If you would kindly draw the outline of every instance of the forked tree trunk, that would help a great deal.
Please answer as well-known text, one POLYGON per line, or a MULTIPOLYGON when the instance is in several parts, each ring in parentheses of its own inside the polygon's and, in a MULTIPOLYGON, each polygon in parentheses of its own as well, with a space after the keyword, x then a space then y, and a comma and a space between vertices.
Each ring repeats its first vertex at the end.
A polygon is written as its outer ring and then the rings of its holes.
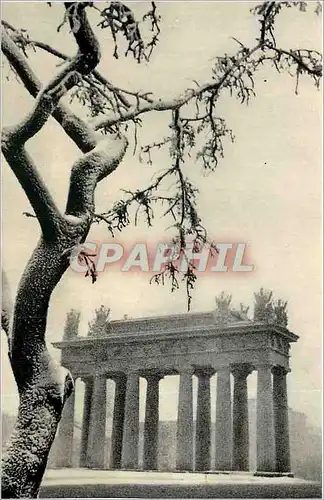
MULTIPOLYGON (((99 46, 86 17, 85 9, 91 2, 73 2, 64 4, 78 48, 78 54, 66 64, 59 73, 38 95, 32 112, 18 125, 2 131, 2 152, 26 194, 41 226, 42 236, 27 265, 18 287, 11 324, 9 324, 9 301, 2 301, 2 326, 8 335, 9 357, 19 394, 18 418, 2 463, 2 498, 37 498, 49 455, 65 402, 73 390, 73 381, 70 373, 49 356, 45 338, 47 317, 51 295, 69 265, 70 253, 84 241, 91 226, 94 209, 94 195, 97 184, 115 170, 122 159, 128 144, 126 138, 104 136, 97 134, 78 118, 58 105, 60 98, 77 83, 78 75, 89 74, 101 60, 99 46), (33 161, 25 149, 25 143, 42 128, 53 113, 66 132, 77 144, 85 154, 73 165, 70 176, 70 188, 65 215, 61 214, 56 206, 33 161)), ((5 29, 2 34, 2 49, 24 83, 33 82, 34 76, 5 29)))
MULTIPOLYGON (((73 387, 73 382, 70 374, 50 357, 44 339, 49 302, 52 292, 70 263, 66 251, 80 241, 80 231, 72 227, 68 233, 61 236, 60 240, 53 242, 46 242, 41 239, 28 264, 19 285, 15 304, 12 331, 14 342, 9 338, 11 364, 19 392, 19 404, 18 417, 12 438, 3 460, 2 473, 2 498, 36 497, 47 462, 48 455, 61 417, 63 406, 73 387)), ((85 227, 83 237, 88 232, 85 227)))

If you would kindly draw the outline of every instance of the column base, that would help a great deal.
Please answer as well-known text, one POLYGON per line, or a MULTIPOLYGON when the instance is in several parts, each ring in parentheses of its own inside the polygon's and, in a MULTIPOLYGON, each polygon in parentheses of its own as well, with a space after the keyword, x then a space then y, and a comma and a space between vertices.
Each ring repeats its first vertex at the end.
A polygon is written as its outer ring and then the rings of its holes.
POLYGON ((253 473, 253 476, 260 477, 274 477, 272 478, 281 477, 289 477, 293 478, 294 477, 294 473, 290 472, 278 472, 274 471, 274 472, 261 471, 257 471, 253 473))

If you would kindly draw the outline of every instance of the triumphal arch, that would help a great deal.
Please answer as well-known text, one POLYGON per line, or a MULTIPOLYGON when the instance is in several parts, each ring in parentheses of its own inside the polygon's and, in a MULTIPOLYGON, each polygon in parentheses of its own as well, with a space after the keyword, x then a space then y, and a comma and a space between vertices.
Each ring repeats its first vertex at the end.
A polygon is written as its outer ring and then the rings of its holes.
MULTIPOLYGON (((80 460, 82 467, 103 468, 107 400, 106 381, 111 378, 115 383, 115 390, 110 459, 110 468, 138 470, 139 426, 139 382, 141 376, 147 380, 144 434, 143 470, 157 470, 159 414, 159 380, 168 375, 179 375, 176 451, 176 470, 195 471, 210 471, 213 462, 213 469, 221 471, 246 471, 249 467, 249 442, 247 378, 253 371, 257 371, 257 408, 256 427, 257 471, 285 473, 290 471, 288 408, 286 379, 289 371, 289 358, 290 344, 297 341, 298 337, 287 329, 286 304, 281 301, 274 302, 271 294, 261 290, 255 297, 254 318, 248 317, 248 310, 241 305, 239 311, 231 308, 231 298, 223 294, 216 299, 215 311, 112 321, 108 321, 108 312, 103 306, 96 311, 96 320, 92 323, 87 337, 78 336, 78 313, 71 311, 68 316, 63 340, 53 345, 61 350, 62 364, 70 370, 75 378, 81 378, 85 384, 80 460), (215 457, 211 463, 211 395, 210 378, 216 374, 217 379, 216 390, 215 457), (193 416, 193 376, 197 377, 197 413, 193 416), (196 432, 194 432, 194 417, 196 421, 196 432)), ((71 466, 75 394, 68 399, 56 439, 62 441, 60 466, 71 466)))

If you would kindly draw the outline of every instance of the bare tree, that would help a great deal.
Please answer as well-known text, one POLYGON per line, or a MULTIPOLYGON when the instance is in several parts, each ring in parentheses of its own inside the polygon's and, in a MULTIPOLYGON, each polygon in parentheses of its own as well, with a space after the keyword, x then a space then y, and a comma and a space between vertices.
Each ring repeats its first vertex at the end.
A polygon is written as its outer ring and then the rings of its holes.
MULTIPOLYGON (((143 93, 117 87, 97 71, 100 55, 99 43, 87 17, 87 9, 93 9, 99 17, 98 29, 110 29, 115 57, 120 57, 119 37, 126 39, 126 55, 132 54, 138 62, 149 59, 160 35, 160 18, 154 1, 140 23, 129 8, 120 2, 110 2, 101 12, 93 2, 68 2, 63 4, 65 11, 63 22, 69 24, 78 49, 75 56, 64 54, 42 41, 33 40, 30 34, 2 20, 2 50, 10 66, 35 101, 30 114, 16 126, 2 129, 2 153, 27 196, 41 229, 41 238, 27 264, 19 285, 12 314, 10 299, 2 301, 2 325, 8 336, 10 362, 19 392, 19 409, 15 429, 3 460, 2 477, 2 498, 36 497, 38 492, 65 401, 73 389, 72 376, 51 358, 46 347, 46 320, 52 292, 69 266, 70 253, 84 242, 93 223, 104 221, 113 235, 143 215, 148 225, 152 225, 156 204, 165 206, 165 216, 172 216, 180 252, 186 252, 186 235, 192 235, 198 247, 206 243, 208 237, 196 207, 197 190, 183 172, 183 165, 189 157, 195 157, 205 170, 214 171, 223 155, 223 139, 231 134, 224 119, 218 116, 216 105, 223 92, 228 92, 242 102, 248 102, 255 93, 254 82, 255 73, 263 64, 271 64, 278 72, 287 71, 296 78, 296 92, 300 75, 305 74, 312 78, 317 87, 322 75, 322 56, 313 49, 278 47, 275 34, 275 22, 282 9, 293 7, 306 10, 306 2, 264 2, 252 11, 260 25, 259 37, 252 48, 239 43, 237 53, 215 58, 210 80, 194 87, 168 101, 143 93), (69 192, 64 215, 58 209, 33 160, 24 147, 26 142, 40 132, 51 115, 83 153, 71 168, 69 192), (153 150, 169 147, 170 165, 147 185, 134 192, 129 191, 105 213, 96 214, 94 196, 97 184, 111 174, 121 162, 128 146, 131 132, 141 160, 151 163, 153 150), (169 133, 154 144, 139 145, 138 135, 144 115, 153 111, 164 112, 170 119, 169 133), (27 58, 27 50, 44 51, 64 62, 56 75, 44 88, 30 67, 27 58), (67 94, 89 110, 90 120, 85 122, 59 101, 67 94), (151 34, 149 39, 142 36, 142 26, 147 23, 151 34), (162 194, 165 183, 171 183, 172 188, 167 196, 162 194)), ((157 284, 170 277, 172 289, 179 287, 180 271, 171 262, 160 275, 153 276, 157 284)), ((196 280, 195 267, 190 262, 183 276, 190 305, 190 292, 196 280)), ((96 279, 95 267, 85 254, 92 280, 96 279)), ((4 297, 8 296, 8 285, 4 282, 4 297)))

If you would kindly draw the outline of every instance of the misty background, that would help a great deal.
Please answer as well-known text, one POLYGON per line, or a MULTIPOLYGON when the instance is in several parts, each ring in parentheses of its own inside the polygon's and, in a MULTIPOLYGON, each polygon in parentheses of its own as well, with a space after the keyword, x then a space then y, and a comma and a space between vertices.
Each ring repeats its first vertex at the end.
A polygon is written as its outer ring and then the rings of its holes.
MULTIPOLYGON (((299 94, 295 95, 295 79, 267 67, 256 74, 256 97, 246 106, 223 94, 217 108, 235 134, 235 143, 225 142, 225 157, 215 172, 206 177, 194 163, 185 167, 200 190, 199 210, 211 239, 221 242, 246 242, 249 250, 249 261, 255 268, 252 273, 218 273, 200 276, 193 293, 192 312, 214 309, 214 297, 224 290, 232 294, 234 304, 244 303, 253 307, 253 293, 262 286, 274 290, 276 297, 288 300, 289 329, 301 337, 291 350, 291 373, 289 377, 289 405, 296 412, 305 413, 309 426, 321 427, 322 353, 321 226, 322 156, 321 123, 322 96, 309 79, 301 76, 299 94)), ((247 2, 157 2, 162 18, 160 41, 149 64, 139 65, 130 58, 115 60, 108 30, 99 33, 103 54, 99 69, 113 83, 132 90, 152 91, 157 97, 171 97, 193 85, 192 79, 202 82, 210 77, 214 56, 237 51, 236 38, 249 45, 257 37, 258 21, 248 12, 255 3, 247 2)), ((62 339, 66 314, 72 307, 81 311, 80 335, 85 335, 95 309, 102 304, 111 308, 111 319, 187 312, 185 289, 171 293, 168 282, 164 287, 149 284, 151 273, 125 272, 110 268, 93 284, 81 275, 68 270, 54 292, 48 319, 48 343, 62 339)), ((2 209, 3 263, 14 296, 22 272, 39 236, 37 220, 21 215, 30 209, 27 199, 7 165, 2 163, 2 209)), ((51 119, 44 129, 27 145, 58 204, 64 209, 68 187, 69 171, 80 152, 51 119)), ((75 46, 66 26, 57 34, 63 14, 62 4, 54 4, 51 9, 44 3, 2 3, 2 17, 16 27, 28 29, 32 38, 49 43, 66 54, 74 54, 75 46)), ((120 189, 134 189, 144 186, 154 173, 167 166, 168 158, 164 153, 154 154, 152 166, 141 164, 130 147, 125 159, 114 174, 108 177, 97 189, 97 212, 105 211, 121 196, 120 189)), ((321 50, 321 21, 310 6, 306 14, 294 9, 285 9, 278 20, 278 44, 287 48, 307 47, 321 50)), ((17 123, 31 108, 33 100, 12 73, 8 82, 8 67, 4 60, 2 123, 6 125, 17 123)), ((144 223, 129 227, 116 236, 115 242, 129 246, 138 241, 155 245, 168 238, 167 225, 158 210, 153 228, 147 229, 144 223)), ((16 414, 18 398, 6 353, 6 339, 2 335, 2 411, 9 415, 16 414)), ((175 377, 167 377, 161 383, 160 420, 171 421, 176 417, 177 383, 175 377)), ((169 116, 153 113, 144 117, 140 143, 145 144, 167 135, 169 116)), ((57 70, 55 58, 40 51, 29 50, 29 62, 41 80, 47 82, 57 70)), ((112 238, 104 225, 93 225, 88 241, 109 242, 112 238)), ((148 1, 131 4, 139 16, 149 8, 148 1)), ((254 375, 249 384, 249 397, 254 398, 256 385, 254 375)), ((143 416, 144 387, 141 383, 141 420, 143 416)), ((81 393, 77 403, 81 409, 81 393)))

